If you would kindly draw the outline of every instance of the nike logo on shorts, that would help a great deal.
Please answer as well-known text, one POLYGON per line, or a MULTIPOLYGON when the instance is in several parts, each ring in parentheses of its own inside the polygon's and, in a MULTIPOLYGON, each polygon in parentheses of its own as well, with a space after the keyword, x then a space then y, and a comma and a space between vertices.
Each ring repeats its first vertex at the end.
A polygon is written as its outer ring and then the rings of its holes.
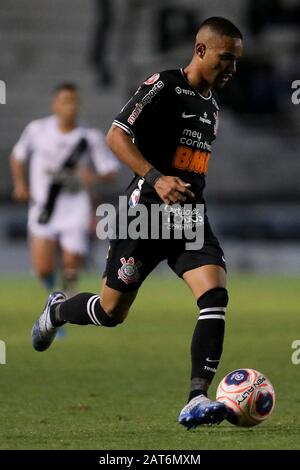
POLYGON ((208 358, 210 357, 207 357, 206 360, 208 362, 219 362, 219 360, 212 360, 208 358))

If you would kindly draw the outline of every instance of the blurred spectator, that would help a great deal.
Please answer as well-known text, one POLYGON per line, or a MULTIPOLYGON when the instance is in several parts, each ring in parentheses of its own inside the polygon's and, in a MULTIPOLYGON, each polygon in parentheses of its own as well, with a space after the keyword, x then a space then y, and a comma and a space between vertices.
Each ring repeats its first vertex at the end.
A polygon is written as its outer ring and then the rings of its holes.
POLYGON ((259 34, 266 25, 281 25, 283 24, 299 26, 300 22, 300 5, 299 0, 249 0, 248 12, 249 24, 250 29, 254 35, 259 34))
POLYGON ((95 0, 96 10, 96 22, 94 30, 90 54, 90 61, 95 70, 98 86, 108 86, 112 84, 113 78, 109 63, 108 62, 108 43, 110 36, 110 34, 114 20, 113 9, 113 0, 95 0))
POLYGON ((193 40, 197 30, 198 22, 194 10, 185 5, 181 6, 177 5, 170 5, 164 6, 162 5, 158 12, 157 30, 158 38, 158 48, 160 52, 166 52, 171 49, 180 45, 185 41, 189 43, 193 40))

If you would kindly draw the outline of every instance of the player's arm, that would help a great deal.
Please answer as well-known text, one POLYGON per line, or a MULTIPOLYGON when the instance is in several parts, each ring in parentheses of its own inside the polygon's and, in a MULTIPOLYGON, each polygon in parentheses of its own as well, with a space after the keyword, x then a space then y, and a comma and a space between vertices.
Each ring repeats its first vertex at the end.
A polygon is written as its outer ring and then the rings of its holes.
POLYGON ((184 182, 179 177, 167 176, 163 175, 159 172, 147 161, 133 142, 130 136, 123 130, 119 127, 112 125, 107 135, 107 143, 116 156, 135 173, 144 178, 148 183, 152 185, 162 201, 168 204, 170 202, 175 203, 184 202, 187 196, 193 198, 194 194, 187 188, 191 185, 184 182))
POLYGON ((13 196, 17 201, 24 202, 28 201, 30 196, 29 191, 26 172, 27 160, 32 151, 33 136, 36 128, 36 124, 33 120, 33 122, 28 124, 23 131, 18 141, 15 145, 12 151, 10 158, 10 165, 13 182, 13 196))
POLYGON ((19 161, 13 152, 10 157, 10 166, 12 175, 13 183, 13 196, 17 201, 22 202, 27 202, 29 198, 29 190, 27 182, 26 173, 26 163, 23 161, 19 161))
POLYGON ((131 169, 135 173, 143 177, 153 166, 145 159, 128 134, 120 128, 113 124, 109 130, 106 137, 106 141, 108 145, 112 151, 119 159, 123 163, 131 169))
POLYGON ((136 174, 144 178, 146 182, 153 187, 164 203, 171 203, 184 202, 187 196, 192 198, 195 195, 187 188, 191 185, 184 182, 178 177, 163 175, 148 162, 138 149, 134 142, 134 135, 142 130, 147 133, 147 122, 150 122, 156 118, 156 113, 160 113, 160 106, 164 105, 164 100, 169 98, 169 88, 167 75, 163 72, 162 74, 155 74, 143 83, 117 116, 107 135, 107 143, 115 155, 136 174))

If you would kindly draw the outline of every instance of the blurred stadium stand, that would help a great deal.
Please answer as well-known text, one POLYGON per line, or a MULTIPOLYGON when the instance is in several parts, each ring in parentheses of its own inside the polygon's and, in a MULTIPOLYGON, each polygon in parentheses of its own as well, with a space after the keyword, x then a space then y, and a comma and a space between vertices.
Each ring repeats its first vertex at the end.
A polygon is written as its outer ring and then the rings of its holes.
MULTIPOLYGON (((175 68, 187 63, 192 53, 193 36, 200 22, 208 16, 225 16, 238 24, 245 35, 245 58, 240 66, 238 76, 220 97, 223 106, 219 135, 210 164, 206 194, 214 224, 226 250, 228 244, 233 266, 259 269, 268 266, 272 271, 281 253, 288 269, 300 268, 300 209, 300 160, 299 156, 300 138, 299 107, 291 103, 291 82, 299 78, 300 11, 299 0, 163 0, 27 0, 1 0, 0 12, 1 64, 1 79, 7 83, 7 105, 0 105, 0 198, 5 205, 0 206, 1 229, 3 240, 16 234, 16 223, 24 227, 25 208, 10 205, 11 184, 9 175, 8 154, 21 131, 29 121, 47 114, 51 89, 60 81, 74 81, 80 86, 82 98, 82 118, 105 131, 120 108, 145 77, 160 69, 175 68)), ((129 172, 124 169, 120 187, 104 188, 101 193, 103 198, 109 198, 125 185, 129 172)))

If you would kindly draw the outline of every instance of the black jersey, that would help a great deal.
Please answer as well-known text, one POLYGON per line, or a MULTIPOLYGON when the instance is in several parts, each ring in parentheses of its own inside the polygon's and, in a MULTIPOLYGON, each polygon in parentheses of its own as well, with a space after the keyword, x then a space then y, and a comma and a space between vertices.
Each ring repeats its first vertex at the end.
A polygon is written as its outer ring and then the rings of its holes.
MULTIPOLYGON (((189 84, 185 77, 182 69, 165 71, 155 74, 143 83, 114 120, 114 124, 130 134, 135 144, 147 160, 158 170, 166 176, 179 176, 182 180, 191 184, 191 189, 196 195, 197 201, 202 200, 202 194, 205 184, 205 176, 208 170, 208 164, 211 154, 212 143, 217 136, 219 106, 214 95, 211 90, 208 97, 203 96, 189 84)), ((154 200, 160 200, 153 188, 148 187, 146 192, 152 194, 154 200)), ((134 182, 129 187, 134 187, 134 182)))

